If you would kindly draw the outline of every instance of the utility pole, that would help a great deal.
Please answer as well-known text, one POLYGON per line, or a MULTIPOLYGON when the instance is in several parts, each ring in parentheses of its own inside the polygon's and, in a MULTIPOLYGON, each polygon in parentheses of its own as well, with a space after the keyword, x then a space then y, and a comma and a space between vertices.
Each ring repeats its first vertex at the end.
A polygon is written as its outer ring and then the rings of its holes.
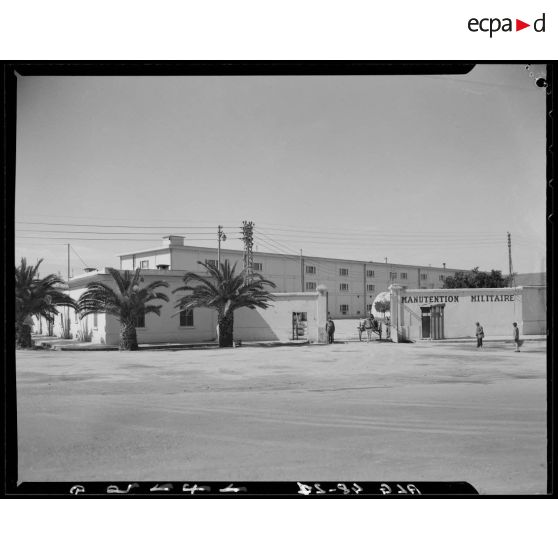
POLYGON ((363 315, 366 316, 367 314, 367 286, 366 288, 367 282, 367 274, 366 263, 364 263, 363 270, 363 300, 364 298, 363 306, 363 315))
POLYGON ((512 257, 511 250, 511 235, 508 231, 507 235, 508 243, 508 247, 509 269, 509 278, 510 286, 514 286, 515 285, 515 281, 513 275, 512 257))
MULTIPOLYGON (((66 308, 66 321, 64 331, 64 337, 69 340, 70 336, 70 310, 68 306, 66 308)), ((70 242, 67 245, 67 276, 68 296, 70 296, 70 242)))
POLYGON ((244 271, 249 282, 251 278, 253 273, 253 235, 254 223, 252 222, 242 221, 242 238, 244 245, 244 271))
POLYGON ((223 228, 220 224, 218 227, 218 234, 217 232, 218 240, 218 267, 220 270, 221 256, 221 241, 225 242, 227 237, 223 231, 223 228))

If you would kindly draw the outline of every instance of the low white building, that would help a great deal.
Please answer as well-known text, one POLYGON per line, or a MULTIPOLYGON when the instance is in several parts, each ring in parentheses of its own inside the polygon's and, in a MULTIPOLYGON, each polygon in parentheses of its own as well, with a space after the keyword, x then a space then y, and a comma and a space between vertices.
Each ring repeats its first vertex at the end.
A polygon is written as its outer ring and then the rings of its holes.
POLYGON ((390 287, 392 339, 400 341, 413 341, 424 339, 462 338, 474 336, 476 321, 482 325, 486 336, 503 336, 511 338, 512 324, 517 322, 521 335, 547 335, 546 314, 546 287, 542 286, 503 288, 435 289, 408 289, 400 285, 395 284, 390 287))
MULTIPOLYGON (((430 289, 442 287, 444 278, 462 270, 441 267, 423 266, 284 254, 254 252, 254 270, 277 285, 275 292, 314 292, 319 284, 325 285, 328 292, 328 310, 333 318, 362 318, 373 310, 373 301, 380 292, 387 291, 390 284, 397 282, 408 288, 430 289)), ((119 255, 121 270, 135 269, 203 272, 203 268, 197 262, 217 261, 216 249, 184 245, 184 237, 171 235, 163 238, 162 246, 119 255)), ((220 249, 222 261, 228 259, 231 264, 237 262, 237 269, 242 269, 244 253, 239 250, 220 249)))
MULTIPOLYGON (((244 341, 273 341, 306 340, 311 343, 326 342, 325 323, 327 319, 327 292, 321 288, 312 292, 298 293, 276 293, 271 307, 265 310, 242 308, 235 311, 234 338, 244 341)), ((163 280, 170 284, 168 288, 159 290, 169 295, 169 302, 159 301, 153 303, 162 305, 160 316, 148 313, 137 326, 138 343, 195 343, 212 342, 216 340, 217 316, 214 310, 203 308, 180 312, 175 308, 176 301, 185 293, 171 293, 175 289, 183 284, 184 271, 145 270, 142 275, 146 284, 156 280, 163 280)), ((119 340, 120 324, 116 317, 102 313, 88 315, 81 319, 73 309, 60 308, 60 313, 54 320, 53 335, 62 337, 68 325, 71 338, 102 344, 117 345, 119 340)), ((77 301, 91 281, 101 282, 116 287, 113 279, 106 270, 86 273, 71 279, 69 285, 69 294, 77 301)), ((48 332, 48 327, 44 320, 34 330, 48 332)))

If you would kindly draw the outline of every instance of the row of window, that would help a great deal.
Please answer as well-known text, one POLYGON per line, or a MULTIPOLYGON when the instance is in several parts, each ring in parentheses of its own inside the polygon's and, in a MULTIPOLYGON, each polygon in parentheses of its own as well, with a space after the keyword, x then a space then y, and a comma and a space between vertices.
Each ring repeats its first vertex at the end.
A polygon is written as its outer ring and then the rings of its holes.
MULTIPOLYGON (((307 265, 305 269, 307 274, 316 274, 316 267, 307 265)), ((339 276, 349 276, 349 268, 339 268, 339 276)), ((375 270, 366 270, 366 277, 375 277, 375 270)), ((395 272, 390 272, 390 280, 397 279, 399 273, 395 272)), ((403 271, 400 275, 400 279, 408 279, 408 273, 403 271)))
MULTIPOLYGON (((183 310, 179 313, 179 325, 182 327, 194 327, 193 309, 183 310)), ((141 315, 136 321, 135 326, 139 328, 145 328, 145 315, 141 315)), ((96 317, 96 313, 94 316, 96 317)))
MULTIPOLYGON (((316 282, 306 282, 305 285, 306 291, 312 291, 316 289, 316 282)), ((339 290, 343 292, 345 292, 349 291, 349 284, 345 283, 340 283, 339 286, 339 290)), ((365 289, 369 292, 375 292, 376 288, 374 284, 367 284, 365 289)))
MULTIPOLYGON (((149 260, 141 260, 140 263, 140 268, 143 269, 149 269, 149 260)), ((253 265, 253 269, 256 271, 262 271, 263 269, 263 264, 261 263, 255 262, 253 265)), ((210 264, 216 266, 217 266, 218 262, 218 260, 212 259, 205 259, 205 265, 210 264)), ((167 268, 168 268, 168 266, 164 265, 166 266, 161 266, 167 268)), ((226 262, 230 262, 227 258, 226 262)))
MULTIPOLYGON (((256 271, 262 271, 263 269, 263 264, 259 262, 254 262, 253 265, 253 270, 256 271)), ((218 262, 217 260, 210 259, 206 259, 205 262, 207 264, 211 264, 217 266, 218 262)), ((228 258, 227 260, 226 258, 225 262, 229 262, 228 258)))
MULTIPOLYGON (((308 274, 316 274, 316 266, 310 265, 305 265, 305 272, 308 274)), ((263 264, 259 262, 254 262, 253 267, 254 271, 263 271, 263 264)), ((140 260, 140 269, 149 269, 149 260, 140 260)), ((339 268, 339 276, 349 276, 349 268, 339 268)), ((399 277, 397 272, 390 272, 389 277, 390 280, 395 280, 399 277)), ((366 277, 375 277, 375 270, 366 270, 366 277)), ((408 272, 400 272, 400 279, 404 280, 408 279, 408 272)), ((204 263, 209 264, 217 265, 217 260, 210 259, 206 259, 204 263)), ((427 280, 428 278, 427 273, 420 273, 420 280, 427 280)), ((444 281, 446 275, 439 275, 439 280, 444 281)))
MULTIPOLYGON (((306 265, 305 268, 305 273, 308 274, 316 274, 316 266, 310 265, 306 265)), ((347 268, 339 268, 339 275, 342 276, 348 276, 349 274, 349 269, 347 268)), ((367 270, 366 272, 366 276, 369 277, 375 277, 375 270, 367 270)))
MULTIPOLYGON (((345 292, 349 290, 349 284, 345 283, 340 283, 339 286, 339 290, 345 292)), ((375 292, 376 288, 374 284, 367 284, 365 289, 369 292, 375 292)))
MULTIPOLYGON (((193 309, 184 310, 179 313, 179 323, 181 327, 194 327, 193 309)), ((139 328, 145 328, 145 315, 141 315, 135 322, 135 326, 139 328)), ((92 327, 97 330, 98 324, 98 314, 94 313, 92 316, 92 327)), ((75 313, 74 316, 75 323, 78 323, 78 313, 75 313)))

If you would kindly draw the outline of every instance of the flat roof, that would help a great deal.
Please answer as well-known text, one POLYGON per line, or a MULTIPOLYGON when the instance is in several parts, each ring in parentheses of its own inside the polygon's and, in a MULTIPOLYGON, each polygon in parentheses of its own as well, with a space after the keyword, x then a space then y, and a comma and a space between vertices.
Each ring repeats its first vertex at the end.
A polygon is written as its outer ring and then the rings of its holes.
MULTIPOLYGON (((408 267, 424 269, 430 269, 438 271, 469 271, 468 269, 460 268, 454 268, 426 265, 404 264, 387 262, 378 262, 371 260, 360 260, 313 256, 303 255, 302 257, 306 260, 330 261, 354 263, 359 264, 370 264, 387 267, 408 267)), ((117 257, 132 257, 139 254, 147 254, 156 252, 176 250, 216 250, 216 248, 209 247, 184 245, 182 246, 163 246, 151 249, 140 250, 123 254, 117 254, 117 257)), ((296 258, 299 262, 301 257, 299 254, 271 253, 258 251, 253 253, 255 258, 257 255, 277 257, 296 258)), ((240 250, 221 248, 221 254, 233 254, 243 256, 244 251, 240 250)))

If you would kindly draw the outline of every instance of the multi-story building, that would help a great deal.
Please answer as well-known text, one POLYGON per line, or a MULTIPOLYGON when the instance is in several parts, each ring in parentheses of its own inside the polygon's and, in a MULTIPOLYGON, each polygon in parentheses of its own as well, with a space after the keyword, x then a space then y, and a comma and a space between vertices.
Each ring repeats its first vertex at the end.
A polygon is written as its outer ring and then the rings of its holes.
MULTIPOLYGON (((366 316, 373 308, 373 302, 378 294, 388 290, 389 285, 395 283, 411 289, 428 289, 441 288, 445 277, 461 270, 438 267, 294 255, 258 252, 253 252, 254 270, 275 283, 277 292, 302 292, 315 291, 319 284, 326 285, 328 292, 328 310, 334 318, 356 318, 366 316)), ((216 248, 190 246, 184 245, 184 237, 171 235, 164 237, 161 247, 120 254, 120 269, 132 269, 184 271, 202 272, 203 268, 198 262, 217 261, 217 252, 216 248)), ((221 249, 221 259, 237 265, 237 269, 242 269, 244 254, 241 250, 221 249)))

